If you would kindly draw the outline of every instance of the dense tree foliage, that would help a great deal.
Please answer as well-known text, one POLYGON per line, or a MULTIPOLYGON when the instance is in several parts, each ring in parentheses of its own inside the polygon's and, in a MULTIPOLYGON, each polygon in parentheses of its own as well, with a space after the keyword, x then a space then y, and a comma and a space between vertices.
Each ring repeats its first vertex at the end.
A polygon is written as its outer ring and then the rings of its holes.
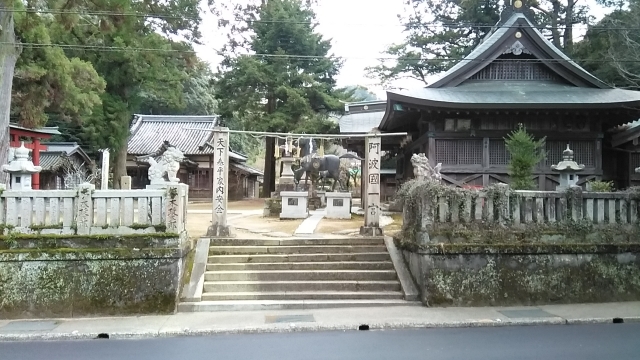
POLYGON ((640 0, 631 0, 625 9, 618 9, 609 14, 587 31, 584 40, 576 44, 575 48, 574 57, 580 61, 582 66, 603 81, 613 86, 631 89, 640 90, 640 31, 640 0))
MULTIPOLYGON (((342 100, 347 100, 344 91, 337 91, 335 78, 341 66, 341 61, 330 54, 331 46, 330 41, 322 37, 315 29, 315 15, 309 3, 298 0, 270 0, 235 8, 235 16, 243 25, 235 25, 232 33, 245 35, 240 41, 238 37, 232 38, 226 48, 225 57, 219 69, 219 76, 215 83, 220 113, 230 128, 277 132, 325 133, 338 131, 337 123, 329 117, 331 113, 343 111, 344 107, 342 100)), ((274 138, 268 138, 265 142, 265 184, 274 191, 275 185, 274 138)))

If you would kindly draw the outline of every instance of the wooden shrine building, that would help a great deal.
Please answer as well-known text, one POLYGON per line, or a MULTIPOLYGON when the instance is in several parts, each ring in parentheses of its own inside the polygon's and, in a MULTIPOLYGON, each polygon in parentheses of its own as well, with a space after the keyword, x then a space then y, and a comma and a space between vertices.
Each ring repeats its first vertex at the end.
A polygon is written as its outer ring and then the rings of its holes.
POLYGON ((606 130, 640 119, 640 92, 613 88, 593 76, 569 58, 542 35, 531 21, 531 13, 517 0, 512 7, 505 9, 498 24, 469 55, 443 74, 441 78, 425 88, 407 92, 389 92, 385 112, 379 125, 381 132, 407 132, 412 134, 412 141, 399 149, 398 173, 404 180, 413 176, 410 158, 413 153, 425 153, 432 164, 442 163, 443 180, 452 185, 478 187, 498 182, 509 182, 507 167, 509 156, 503 139, 521 123, 536 138, 546 137, 546 159, 535 169, 539 190, 553 190, 558 183, 557 176, 551 169, 551 165, 558 163, 567 144, 574 150, 577 162, 586 166, 580 177, 581 185, 592 179, 609 179, 618 178, 617 172, 634 171, 627 166, 614 166, 618 153, 603 146, 606 130))
MULTIPOLYGON (((165 141, 183 152, 185 158, 182 163, 178 175, 182 182, 189 185, 189 198, 211 199, 213 192, 214 148, 208 145, 213 139, 212 131, 218 122, 218 115, 204 116, 176 115, 135 115, 131 127, 128 142, 127 169, 128 175, 132 176, 132 187, 141 189, 149 184, 148 173, 149 164, 147 160, 149 156, 158 157, 166 150, 165 141)), ((229 200, 236 200, 259 197, 259 179, 263 176, 263 172, 248 165, 246 156, 233 151, 229 151, 229 200)))

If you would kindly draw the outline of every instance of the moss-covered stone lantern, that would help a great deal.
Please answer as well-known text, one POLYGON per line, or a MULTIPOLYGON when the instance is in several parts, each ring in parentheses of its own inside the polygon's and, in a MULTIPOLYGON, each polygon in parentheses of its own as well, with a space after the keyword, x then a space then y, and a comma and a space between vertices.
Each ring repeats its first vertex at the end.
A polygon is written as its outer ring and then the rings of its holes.
POLYGON ((566 148, 563 152, 562 156, 562 160, 556 165, 552 165, 551 169, 556 172, 559 172, 559 184, 556 188, 557 191, 563 191, 573 186, 577 186, 578 180, 578 175, 577 173, 583 170, 585 166, 574 161, 574 152, 570 148, 568 143, 566 148))

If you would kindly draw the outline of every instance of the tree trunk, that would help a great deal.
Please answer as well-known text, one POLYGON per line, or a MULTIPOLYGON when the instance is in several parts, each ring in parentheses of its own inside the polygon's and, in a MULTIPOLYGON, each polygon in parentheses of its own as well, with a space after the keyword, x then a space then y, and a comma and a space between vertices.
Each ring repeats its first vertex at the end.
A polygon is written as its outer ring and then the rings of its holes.
MULTIPOLYGON (((19 49, 15 43, 13 12, 0 11, 0 49, 0 62, 1 66, 0 73, 0 165, 6 164, 8 159, 9 145, 9 129, 12 83, 14 72, 16 62, 20 53, 19 49)), ((2 0, 0 3, 3 8, 8 9, 13 9, 13 0, 2 0)), ((0 184, 7 184, 9 179, 6 173, 0 171, 0 184)))
POLYGON ((551 16, 551 25, 552 41, 555 46, 559 48, 562 48, 560 41, 559 22, 561 9, 561 5, 559 0, 553 0, 552 3, 553 8, 551 16))
POLYGON ((573 14, 574 10, 575 0, 567 0, 567 3, 565 19, 564 44, 565 53, 570 54, 572 50, 573 44, 573 14))
POLYGON ((271 196, 271 192, 275 191, 275 180, 276 176, 275 159, 275 138, 271 137, 266 137, 265 140, 266 145, 265 154, 265 163, 264 174, 263 193, 260 195, 264 198, 268 198, 271 196))
POLYGON ((113 168, 113 187, 116 189, 121 189, 121 177, 127 175, 127 171, 126 167, 128 148, 129 129, 130 125, 129 119, 130 117, 127 112, 126 118, 122 119, 123 126, 126 126, 127 130, 126 135, 122 141, 121 147, 117 150, 114 161, 113 168))

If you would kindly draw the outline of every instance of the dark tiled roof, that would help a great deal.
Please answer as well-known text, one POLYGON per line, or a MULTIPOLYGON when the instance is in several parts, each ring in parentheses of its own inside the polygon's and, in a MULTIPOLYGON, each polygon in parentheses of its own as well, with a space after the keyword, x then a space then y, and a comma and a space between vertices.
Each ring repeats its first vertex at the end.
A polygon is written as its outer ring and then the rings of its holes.
POLYGON ((54 153, 50 152, 40 152, 40 159, 39 166, 41 166, 43 171, 56 171, 69 162, 68 158, 62 153, 58 152, 54 153))
POLYGON ((215 151, 209 147, 202 147, 206 142, 210 140, 212 133, 205 130, 212 130, 216 124, 218 117, 217 115, 207 116, 170 116, 148 115, 137 115, 131 128, 131 134, 128 144, 128 153, 134 155, 145 155, 155 153, 162 145, 166 141, 180 150, 186 155, 192 155, 211 154, 215 151), (199 130, 187 130, 187 128, 194 128, 199 130))
POLYGON ((245 172, 251 175, 260 176, 264 176, 263 172, 259 170, 241 163, 231 162, 229 167, 236 168, 241 171, 245 172))
POLYGON ((468 81, 456 87, 426 88, 410 91, 393 93, 393 99, 401 102, 420 103, 432 106, 458 108, 499 108, 503 105, 508 108, 517 105, 533 108, 559 108, 569 105, 579 105, 585 108, 595 108, 610 104, 624 104, 635 103, 640 106, 640 92, 636 91, 620 89, 606 89, 579 87, 557 83, 541 81, 492 81, 468 81))
POLYGON ((559 63, 570 67, 598 87, 608 87, 601 81, 581 67, 548 40, 539 32, 534 24, 528 19, 526 15, 520 12, 514 12, 501 26, 491 33, 487 35, 479 45, 467 56, 447 71, 443 73, 440 78, 428 87, 439 87, 447 82, 447 79, 453 76, 463 68, 474 62, 485 59, 487 51, 503 39, 507 34, 513 28, 518 24, 524 24, 523 31, 531 32, 551 53, 550 55, 563 61, 559 63))

